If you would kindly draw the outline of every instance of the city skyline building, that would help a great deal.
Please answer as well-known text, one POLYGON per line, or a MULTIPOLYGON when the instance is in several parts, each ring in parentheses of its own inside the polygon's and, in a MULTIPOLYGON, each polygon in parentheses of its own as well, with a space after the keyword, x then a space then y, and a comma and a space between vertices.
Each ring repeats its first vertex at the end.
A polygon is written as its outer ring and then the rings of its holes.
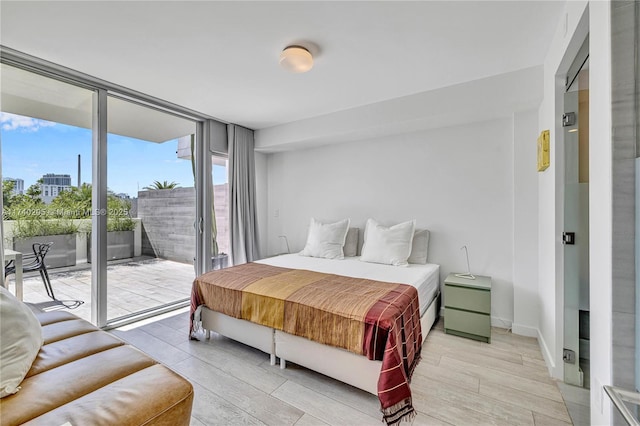
POLYGON ((25 190, 24 189, 24 180, 20 178, 16 178, 6 177, 2 181, 13 182, 14 186, 12 190, 12 194, 15 195, 20 195, 24 194, 25 190))
POLYGON ((43 200, 45 204, 49 204, 53 199, 63 192, 71 189, 71 176, 68 174, 60 174, 48 173, 42 176, 42 182, 40 185, 41 192, 40 197, 43 200))

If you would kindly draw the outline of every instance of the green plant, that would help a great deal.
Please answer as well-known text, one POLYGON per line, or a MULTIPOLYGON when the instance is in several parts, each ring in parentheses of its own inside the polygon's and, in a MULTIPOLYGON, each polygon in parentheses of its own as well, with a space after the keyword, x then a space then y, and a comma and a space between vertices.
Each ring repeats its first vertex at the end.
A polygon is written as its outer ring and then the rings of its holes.
POLYGON ((91 185, 85 183, 79 188, 73 187, 60 193, 50 204, 51 216, 54 217, 66 217, 72 219, 82 219, 90 217, 92 193, 91 185))
POLYGON ((45 220, 47 219, 30 219, 28 220, 20 219, 15 222, 13 233, 14 238, 29 238, 39 236, 71 234, 78 232, 78 226, 74 224, 71 220, 63 219, 45 220))
POLYGON ((131 231, 135 230, 136 222, 132 218, 126 217, 116 217, 112 218, 109 218, 107 222, 107 232, 116 231, 131 231))
POLYGON ((15 186, 15 182, 13 181, 6 180, 2 182, 3 203, 3 207, 6 208, 10 207, 14 195, 12 192, 15 186))
POLYGON ((42 193, 41 186, 39 186, 43 184, 43 180, 42 178, 37 180, 37 183, 32 185, 27 189, 26 194, 29 198, 36 200, 37 199, 41 199, 39 198, 42 193))
POLYGON ((110 219, 115 217, 120 218, 126 218, 130 217, 131 203, 130 201, 116 197, 115 195, 108 195, 107 204, 108 213, 110 219))
POLYGON ((175 182, 169 182, 165 180, 165 181, 161 182, 159 181, 155 181, 151 184, 153 185, 143 187, 143 189, 148 190, 154 190, 173 189, 179 187, 179 184, 175 182))
POLYGON ((22 219, 26 220, 37 219, 43 219, 48 213, 47 206, 39 199, 33 199, 25 195, 16 195, 11 198, 11 202, 9 206, 4 206, 3 217, 4 220, 17 220, 22 219))
MULTIPOLYGON (((134 231, 136 227, 136 223, 134 219, 127 217, 115 217, 107 219, 107 232, 126 231, 134 231)), ((87 225, 82 231, 89 233, 88 234, 89 241, 91 238, 91 225, 87 225)))

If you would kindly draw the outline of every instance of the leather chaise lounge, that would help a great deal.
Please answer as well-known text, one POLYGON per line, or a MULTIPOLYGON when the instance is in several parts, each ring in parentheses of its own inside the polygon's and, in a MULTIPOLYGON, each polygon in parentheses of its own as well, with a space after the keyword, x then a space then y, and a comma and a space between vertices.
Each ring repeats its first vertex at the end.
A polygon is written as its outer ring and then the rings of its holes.
POLYGON ((193 387, 187 380, 120 339, 67 312, 55 311, 35 314, 41 324, 44 343, 20 387, 19 392, 0 399, 0 425, 28 424, 33 425, 189 425, 193 399, 193 387))

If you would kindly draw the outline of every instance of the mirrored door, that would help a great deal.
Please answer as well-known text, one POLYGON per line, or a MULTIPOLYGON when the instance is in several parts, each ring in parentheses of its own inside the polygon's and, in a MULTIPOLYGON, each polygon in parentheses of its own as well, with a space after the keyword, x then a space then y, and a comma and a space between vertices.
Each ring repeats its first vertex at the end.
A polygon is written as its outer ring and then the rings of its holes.
POLYGON ((590 370, 589 359, 589 284, 589 123, 589 73, 587 60, 579 71, 564 97, 563 131, 565 164, 564 183, 564 231, 563 235, 564 253, 564 382, 571 385, 589 387, 589 374, 590 370))

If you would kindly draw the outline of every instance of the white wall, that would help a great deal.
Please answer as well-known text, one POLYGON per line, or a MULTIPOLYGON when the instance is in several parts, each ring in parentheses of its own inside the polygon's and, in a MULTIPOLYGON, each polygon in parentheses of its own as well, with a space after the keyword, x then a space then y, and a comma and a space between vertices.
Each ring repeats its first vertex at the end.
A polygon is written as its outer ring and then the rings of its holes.
MULTIPOLYGON (((493 277, 492 312, 495 325, 509 326, 513 318, 514 270, 514 141, 513 119, 499 119, 484 122, 369 140, 287 152, 270 154, 268 160, 268 247, 271 254, 283 251, 278 235, 287 235, 292 251, 300 250, 304 245, 309 218, 313 216, 328 221, 351 217, 353 226, 363 228, 367 218, 372 217, 389 224, 416 218, 418 227, 431 229, 429 261, 441 265, 441 280, 450 272, 466 270, 466 266, 461 246, 466 244, 469 248, 472 272, 493 277)), ((535 127, 536 115, 529 113, 518 118, 518 133, 521 137, 535 127)), ((526 326, 535 326, 535 321, 527 317, 526 326)), ((535 193, 535 188, 522 188, 524 192, 535 193)), ((521 287, 535 285, 525 279, 521 287)), ((535 145, 535 135, 527 141, 535 145)))
POLYGON ((267 201, 268 194, 267 189, 268 176, 267 171, 267 155, 255 151, 256 188, 257 220, 259 253, 264 257, 268 252, 268 243, 267 230, 268 224, 267 201))
POLYGON ((612 384, 612 198, 611 69, 611 14, 609 2, 592 1, 590 5, 590 171, 590 271, 591 287, 590 292, 591 308, 590 312, 591 366, 591 414, 592 424, 598 425, 611 424, 611 404, 603 393, 602 386, 612 384))
POLYGON ((536 163, 537 155, 537 112, 530 112, 514 114, 513 123, 513 131, 514 147, 513 154, 514 182, 514 229, 513 233, 514 255, 513 263, 514 311, 513 332, 517 334, 538 337, 538 312, 539 308, 538 293, 538 180, 536 163))
POLYGON ((322 115, 262 129, 255 130, 256 150, 266 152, 272 152, 331 144, 370 139, 404 133, 411 133, 431 129, 456 126, 461 123, 480 122, 502 117, 510 117, 514 111, 524 111, 538 108, 542 99, 542 90, 543 66, 536 66, 516 71, 500 74, 463 83, 322 115))

